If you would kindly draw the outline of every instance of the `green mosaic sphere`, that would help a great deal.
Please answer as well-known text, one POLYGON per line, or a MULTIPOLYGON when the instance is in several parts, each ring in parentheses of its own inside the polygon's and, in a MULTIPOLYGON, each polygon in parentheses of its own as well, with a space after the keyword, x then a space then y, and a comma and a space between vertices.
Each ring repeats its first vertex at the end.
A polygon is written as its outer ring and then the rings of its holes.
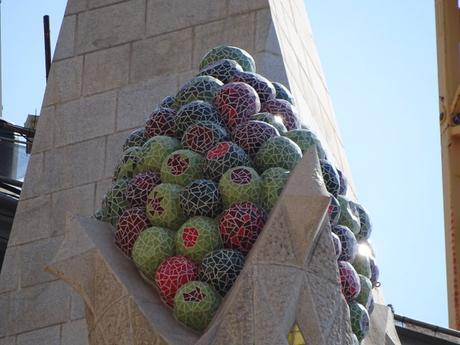
POLYGON ((178 109, 184 105, 193 101, 200 100, 212 103, 212 100, 217 91, 224 84, 219 80, 210 76, 197 76, 192 79, 188 82, 180 89, 175 98, 176 103, 175 104, 178 109))
POLYGON ((371 277, 371 272, 370 261, 368 256, 360 253, 358 252, 353 261, 352 264, 358 274, 360 274, 370 279, 371 277))
POLYGON ((146 212, 147 217, 153 226, 165 227, 172 230, 178 229, 186 219, 180 205, 180 194, 183 189, 181 186, 167 183, 161 183, 152 190, 147 197, 146 212))
POLYGON ((185 186, 194 180, 198 179, 203 177, 205 162, 204 157, 197 153, 190 150, 183 149, 172 152, 165 158, 161 167, 161 174, 160 174, 162 182, 178 184, 178 185, 185 186))
POLYGON ((122 179, 117 181, 113 184, 111 188, 106 194, 104 198, 102 208, 106 210, 107 220, 109 222, 115 227, 118 219, 126 208, 128 208, 128 202, 126 196, 129 181, 125 179, 122 179))
POLYGON ((359 303, 355 301, 351 301, 349 304, 351 324, 352 330, 358 339, 360 343, 369 332, 369 315, 367 311, 364 306, 359 303))
POLYGON ((141 147, 135 146, 134 147, 130 147, 123 152, 121 157, 115 169, 114 176, 114 180, 125 179, 130 179, 134 177, 137 173, 137 168, 142 156, 142 151, 141 147))
POLYGON ((372 301, 372 284, 369 278, 366 277, 360 274, 359 275, 361 287, 360 292, 356 298, 356 301, 361 304, 368 310, 370 305, 372 301))
POLYGON ((298 162, 302 157, 302 152, 298 145, 290 139, 283 136, 271 138, 261 146, 255 157, 255 163, 259 172, 263 172, 268 169, 274 167, 280 167, 292 171, 298 162))
POLYGON ((294 105, 294 99, 290 91, 282 84, 277 82, 273 82, 273 85, 275 89, 276 93, 276 98, 279 99, 283 99, 289 102, 294 105))
POLYGON ((295 142, 300 148, 304 152, 308 150, 311 146, 315 146, 317 151, 318 157, 321 159, 326 159, 326 154, 323 147, 321 143, 315 134, 311 131, 307 129, 294 129, 284 133, 284 137, 285 136, 295 142))
POLYGON ((177 139, 171 137, 165 136, 156 136, 151 138, 143 145, 142 150, 142 156, 141 160, 138 165, 138 172, 155 171, 160 172, 162 163, 167 156, 171 153, 181 148, 182 147, 180 143, 177 139))
POLYGON ((251 72, 256 72, 256 68, 254 60, 250 54, 246 51, 240 48, 232 46, 221 45, 212 49, 206 53, 201 62, 198 68, 201 70, 210 65, 220 60, 227 59, 236 61, 243 69, 244 71, 251 72))
POLYGON ((215 180, 219 180, 226 171, 234 167, 241 166, 250 166, 250 159, 244 150, 233 142, 228 141, 219 143, 207 152, 206 157, 205 175, 209 178, 215 180))
POLYGON ((203 332, 211 321, 221 302, 221 298, 217 292, 207 283, 199 281, 191 281, 180 287, 174 298, 174 315, 177 320, 186 326, 196 331, 203 332))
POLYGON ((266 212, 270 212, 270 211, 276 203, 289 177, 290 172, 288 170, 278 167, 266 169, 261 176, 262 180, 261 205, 265 210, 266 212))
POLYGON ((252 120, 262 121, 268 123, 277 129, 280 134, 286 133, 287 129, 284 124, 282 118, 278 116, 274 116, 273 114, 266 112, 261 112, 256 114, 252 115, 252 120))
POLYGON ((149 279, 153 281, 155 277, 155 271, 162 261, 175 254, 175 233, 168 229, 160 227, 150 227, 141 232, 134 244, 132 251, 132 258, 138 269, 149 279))
POLYGON ((217 220, 207 217, 197 216, 191 218, 184 223, 177 232, 175 237, 177 254, 189 257, 193 260, 199 262, 202 260, 205 255, 212 251, 222 247, 222 243, 219 232, 217 220))
POLYGON ((360 233, 360 222, 359 218, 356 214, 350 201, 346 196, 338 195, 337 199, 339 202, 341 210, 339 221, 338 223, 347 227, 356 235, 360 233))
POLYGON ((228 207, 232 204, 238 202, 250 201, 258 205, 260 201, 262 186, 262 179, 253 168, 243 166, 239 166, 228 170, 221 178, 219 182, 219 188, 223 201, 224 207, 228 207))

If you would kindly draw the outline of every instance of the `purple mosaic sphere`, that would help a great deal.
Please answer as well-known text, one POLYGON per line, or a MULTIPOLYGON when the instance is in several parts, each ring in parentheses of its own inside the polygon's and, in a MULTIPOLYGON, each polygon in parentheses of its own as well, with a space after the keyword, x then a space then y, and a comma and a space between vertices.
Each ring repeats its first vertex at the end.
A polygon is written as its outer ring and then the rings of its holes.
POLYGON ((126 198, 128 201, 130 207, 145 207, 147 201, 147 197, 151 190, 156 186, 161 183, 159 173, 152 171, 148 171, 139 174, 129 181, 126 194, 126 198))
POLYGON ((300 124, 300 120, 297 111, 293 105, 287 101, 282 99, 271 99, 264 103, 262 107, 262 112, 268 112, 276 116, 280 116, 283 120, 284 124, 288 130, 297 129, 301 128, 300 124))
POLYGON ((146 123, 145 128, 144 136, 148 139, 158 135, 175 136, 175 128, 174 123, 176 115, 176 111, 172 109, 166 108, 158 108, 153 111, 146 123))
POLYGON ((275 99, 276 93, 275 87, 273 85, 269 80, 262 76, 256 73, 252 72, 236 72, 231 80, 233 82, 242 82, 247 84, 254 88, 258 95, 260 99, 261 103, 265 103, 267 101, 271 99, 275 99))
POLYGON ((216 78, 221 81, 225 84, 231 81, 235 74, 243 72, 242 68, 236 61, 227 59, 223 59, 216 62, 206 67, 199 72, 198 76, 208 75, 216 78))
POLYGON ((279 133, 277 129, 271 125, 267 123, 262 121, 251 120, 247 122, 236 127, 233 133, 233 141, 238 145, 244 149, 249 156, 254 157, 262 145, 269 139, 276 136, 279 136, 279 133))
POLYGON ((345 226, 337 225, 332 228, 332 230, 339 238, 341 242, 342 251, 339 260, 352 262, 357 254, 358 249, 358 245, 355 237, 352 231, 345 226))
POLYGON ((188 128, 185 132, 182 138, 182 144, 184 147, 199 153, 201 154, 205 154, 219 142, 224 141, 228 139, 227 132, 223 127, 215 123, 207 121, 207 122, 196 123, 188 128))

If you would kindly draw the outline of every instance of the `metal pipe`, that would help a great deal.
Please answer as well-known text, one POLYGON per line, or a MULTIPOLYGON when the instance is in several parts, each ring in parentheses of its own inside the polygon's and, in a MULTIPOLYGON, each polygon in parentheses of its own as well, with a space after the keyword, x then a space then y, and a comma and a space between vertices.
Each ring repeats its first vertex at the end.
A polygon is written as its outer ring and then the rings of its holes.
POLYGON ((50 28, 49 17, 50 16, 46 15, 43 17, 44 29, 44 34, 45 54, 45 60, 46 76, 46 80, 48 80, 49 73, 51 65, 51 56, 50 35, 50 28))

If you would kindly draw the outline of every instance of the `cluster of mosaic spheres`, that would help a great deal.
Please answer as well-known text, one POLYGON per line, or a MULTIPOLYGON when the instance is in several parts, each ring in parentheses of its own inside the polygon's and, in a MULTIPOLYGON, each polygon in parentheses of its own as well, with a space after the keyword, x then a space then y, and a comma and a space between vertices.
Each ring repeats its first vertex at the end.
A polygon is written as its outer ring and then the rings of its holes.
POLYGON ((343 174, 330 163, 320 142, 312 131, 301 126, 292 95, 285 86, 268 80, 255 72, 254 59, 244 50, 229 46, 220 46, 205 54, 198 75, 185 84, 174 97, 167 96, 151 114, 144 127, 131 133, 124 144, 122 156, 115 170, 113 185, 104 198, 101 209, 95 214, 98 219, 111 223, 115 228, 115 242, 124 254, 133 260, 143 278, 155 285, 163 301, 172 308, 175 316, 181 323, 197 331, 203 331, 210 322, 222 299, 232 286, 244 266, 245 258, 256 241, 292 170, 308 148, 316 146, 326 187, 331 194, 329 213, 332 230, 331 237, 335 246, 343 293, 349 305, 353 331, 357 342, 362 340, 369 328, 369 314, 372 310, 372 287, 377 284, 378 269, 372 256, 358 253, 358 243, 369 248, 368 239, 371 232, 371 224, 364 208, 346 198, 347 183, 343 174))

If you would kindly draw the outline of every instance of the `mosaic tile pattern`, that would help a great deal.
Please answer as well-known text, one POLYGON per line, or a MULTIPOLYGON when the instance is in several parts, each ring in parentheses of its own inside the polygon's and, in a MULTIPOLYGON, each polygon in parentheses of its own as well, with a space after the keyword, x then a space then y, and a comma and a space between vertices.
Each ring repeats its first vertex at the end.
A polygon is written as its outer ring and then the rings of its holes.
POLYGON ((339 176, 336 169, 335 168, 329 161, 322 159, 320 159, 320 164, 323 178, 327 191, 333 195, 334 197, 338 197, 339 194, 340 184, 339 176))
POLYGON ((212 122, 206 121, 207 122, 202 122, 191 125, 185 132, 182 138, 182 145, 186 148, 196 152, 204 155, 212 148, 217 144, 222 141, 228 140, 228 135, 226 130, 221 126, 217 124, 212 122))
POLYGON ((165 227, 174 231, 179 228, 186 219, 180 205, 180 194, 183 189, 181 186, 167 183, 162 183, 157 186, 149 193, 146 206, 146 213, 149 220, 152 225, 155 226, 165 227))
POLYGON ((353 233, 345 226, 337 225, 332 228, 332 230, 339 238, 341 242, 341 246, 342 250, 339 260, 352 262, 356 256, 358 251, 358 245, 355 237, 353 233))
POLYGON ((249 167, 239 166, 228 170, 219 180, 219 188, 222 198, 224 207, 228 207, 235 202, 239 202, 250 201, 259 204, 262 190, 262 180, 256 171, 249 167))
POLYGON ((138 165, 141 159, 142 153, 142 149, 136 146, 135 147, 131 147, 124 151, 115 169, 114 176, 114 180, 125 179, 130 179, 136 175, 137 171, 138 165))
POLYGON ((364 255, 358 252, 355 257, 353 261, 351 262, 357 273, 366 277, 370 279, 372 274, 371 269, 369 257, 370 256, 364 255))
POLYGON ((209 284, 223 297, 230 290, 244 266, 244 256, 239 251, 230 249, 220 249, 208 253, 202 260, 199 271, 199 279, 209 284))
POLYGON ((338 224, 340 217, 341 208, 339 203, 337 199, 332 195, 330 195, 330 201, 328 209, 328 213, 331 226, 334 226, 338 224))
POLYGON ((358 296, 360 290, 360 281, 358 275, 350 263, 346 261, 338 261, 339 275, 343 294, 348 303, 353 300, 358 296))
POLYGON ((155 273, 159 265, 166 259, 171 256, 175 255, 175 233, 168 229, 160 227, 149 227, 140 233, 134 244, 132 251, 132 258, 137 268, 149 279, 153 281, 155 277, 155 273))
POLYGON ((254 60, 250 54, 244 50, 238 47, 221 45, 221 46, 216 47, 207 52, 200 63, 199 68, 200 70, 213 63, 223 59, 227 59, 234 60, 242 67, 244 71, 252 72, 256 72, 256 68, 254 60))
POLYGON ((249 252, 263 228, 267 217, 266 213, 255 204, 251 202, 243 202, 234 204, 223 212, 219 220, 219 229, 225 248, 235 249, 240 251, 244 256, 249 252))
POLYGON ((275 88, 269 80, 262 76, 256 73, 252 72, 238 72, 240 73, 235 73, 230 82, 242 82, 247 84, 254 88, 258 95, 261 103, 265 103, 267 101, 271 99, 275 99, 276 93, 275 88))
POLYGON ((295 129, 289 131, 283 135, 287 137, 296 143, 300 148, 304 152, 310 148, 313 144, 316 148, 317 152, 320 159, 325 159, 326 155, 325 151, 320 141, 317 137, 311 130, 307 129, 295 129))
POLYGON ((339 220, 339 224, 346 226, 356 235, 358 235, 360 231, 360 222, 359 217, 355 214, 355 210, 353 205, 351 204, 349 199, 341 195, 340 194, 337 198, 341 207, 341 211, 339 220))
POLYGON ((210 103, 216 93, 223 84, 220 80, 210 76, 197 76, 192 79, 188 82, 180 89, 175 98, 176 100, 176 107, 180 108, 186 104, 196 100, 200 100, 205 101, 210 103))
POLYGON ((280 167, 291 171, 302 157, 302 153, 298 145, 288 138, 281 136, 270 138, 259 150, 255 158, 255 163, 259 172, 261 173, 270 168, 276 167, 280 167))
POLYGON ((172 109, 166 108, 161 107, 154 110, 151 114, 145 125, 145 137, 148 139, 153 137, 157 135, 163 135, 173 137, 175 136, 175 129, 174 122, 175 124, 176 111, 172 109))
POLYGON ((203 157, 199 154, 190 150, 181 149, 174 152, 167 156, 163 162, 161 169, 161 178, 162 182, 176 184, 184 186, 196 179, 202 178, 204 173, 204 165, 205 161, 203 157))
POLYGON ((123 145, 122 150, 124 151, 131 147, 142 147, 143 145, 146 141, 147 140, 144 135, 145 129, 143 128, 139 128, 130 133, 123 145))
POLYGON ((342 251, 342 247, 340 238, 335 234, 336 233, 331 232, 331 238, 333 242, 334 247, 337 260, 338 260, 341 255, 342 251))
POLYGON ((279 133, 283 135, 287 132, 287 128, 285 126, 281 117, 276 117, 270 113, 266 112, 261 112, 256 114, 255 114, 250 118, 253 120, 262 121, 267 123, 271 125, 277 129, 279 133))
POLYGON ((155 274, 155 282, 159 292, 160 296, 164 302, 170 306, 173 306, 174 298, 178 289, 189 281, 198 280, 198 264, 193 261, 189 258, 182 256, 172 256, 163 261, 159 266, 155 274))
POLYGON ((371 271, 371 277, 370 279, 372 283, 373 287, 375 287, 380 284, 379 283, 378 281, 379 279, 379 268, 376 262, 375 257, 374 259, 371 255, 369 258, 369 259, 371 271))
POLYGON ((153 171, 149 171, 137 175, 129 181, 126 193, 126 198, 130 207, 145 207, 147 200, 148 195, 153 188, 161 183, 159 173, 153 171))
POLYGON ((247 152, 250 157, 254 158, 256 154, 262 145, 271 138, 280 135, 276 128, 271 125, 267 123, 262 121, 251 120, 247 122, 239 125, 235 129, 232 136, 233 141, 247 152))
POLYGON ((348 188, 348 181, 346 177, 343 172, 339 169, 337 167, 337 171, 339 175, 340 185, 339 194, 342 195, 346 195, 348 188))
POLYGON ((187 129, 194 124, 202 122, 211 122, 215 123, 220 124, 220 118, 217 109, 210 103, 198 100, 199 101, 193 101, 187 104, 180 108, 175 119, 175 130, 178 137, 181 138, 187 129))
POLYGON ((276 167, 265 170, 261 176, 262 180, 261 205, 266 212, 271 212, 270 211, 274 206, 279 198, 284 187, 289 177, 289 171, 282 168, 276 167))
POLYGON ((211 321, 221 302, 221 298, 213 288, 209 284, 199 281, 193 281, 183 285, 178 291, 174 299, 174 315, 178 321, 196 331, 203 331, 211 321))
POLYGON ((175 109, 176 105, 176 101, 175 97, 171 96, 165 96, 167 97, 163 98, 159 105, 159 107, 166 108, 175 109))
POLYGON ((162 163, 167 156, 171 153, 182 148, 180 142, 176 139, 171 137, 165 136, 156 136, 151 138, 143 145, 142 150, 142 157, 138 165, 137 171, 141 172, 152 171, 160 172, 162 163))
POLYGON ((117 223, 115 235, 115 243, 121 250, 127 256, 131 257, 132 248, 139 234, 147 228, 149 224, 147 217, 146 217, 144 208, 138 207, 129 208, 124 211, 119 218, 117 223))
POLYGON ((203 76, 207 75, 218 79, 225 84, 231 81, 234 75, 239 72, 243 72, 242 68, 235 60, 223 59, 209 65, 200 71, 198 75, 203 76))
POLYGON ((360 343, 369 332, 369 325, 370 321, 369 316, 366 310, 362 305, 355 301, 351 301, 349 304, 351 324, 353 333, 355 334, 360 343))
POLYGON ((222 242, 219 234, 218 223, 215 219, 201 216, 197 216, 191 218, 184 223, 176 234, 176 248, 177 254, 189 257, 195 261, 200 262, 204 256, 212 251, 222 247, 222 242))
POLYGON ((232 131, 239 124, 249 121, 250 117, 259 112, 261 107, 259 97, 255 90, 250 86, 244 83, 237 82, 233 82, 223 86, 218 90, 213 99, 213 103, 219 112, 223 121, 229 130, 232 131))
POLYGON ((106 194, 104 198, 102 208, 106 210, 107 220, 115 227, 119 217, 128 206, 128 202, 126 198, 127 189, 128 185, 128 180, 122 179, 117 181, 113 184, 111 188, 106 194))
POLYGON ((368 240, 372 232, 372 223, 371 223, 369 215, 366 210, 363 206, 355 202, 355 206, 358 212, 358 214, 360 222, 360 230, 357 236, 357 240, 360 241, 364 240, 368 240))
POLYGON ((294 98, 288 88, 286 87, 282 84, 278 82, 274 82, 272 83, 275 89, 276 93, 276 98, 285 100, 292 104, 294 104, 294 98))
POLYGON ((372 295, 372 284, 370 280, 366 277, 360 274, 359 275, 361 289, 356 299, 357 302, 364 306, 367 310, 371 303, 372 295))
POLYGON ((180 194, 180 204, 184 214, 190 217, 198 216, 215 217, 222 211, 222 200, 217 183, 211 180, 203 179, 197 179, 188 184, 180 194))
POLYGON ((232 142, 221 142, 208 151, 206 155, 205 174, 206 177, 214 180, 219 180, 224 173, 231 168, 239 166, 250 166, 250 160, 248 156, 242 148, 232 142))
POLYGON ((300 120, 297 111, 293 105, 287 101, 282 99, 272 99, 265 102, 262 107, 262 112, 268 112, 276 116, 280 116, 283 120, 284 124, 288 130, 296 129, 300 129, 300 120))

